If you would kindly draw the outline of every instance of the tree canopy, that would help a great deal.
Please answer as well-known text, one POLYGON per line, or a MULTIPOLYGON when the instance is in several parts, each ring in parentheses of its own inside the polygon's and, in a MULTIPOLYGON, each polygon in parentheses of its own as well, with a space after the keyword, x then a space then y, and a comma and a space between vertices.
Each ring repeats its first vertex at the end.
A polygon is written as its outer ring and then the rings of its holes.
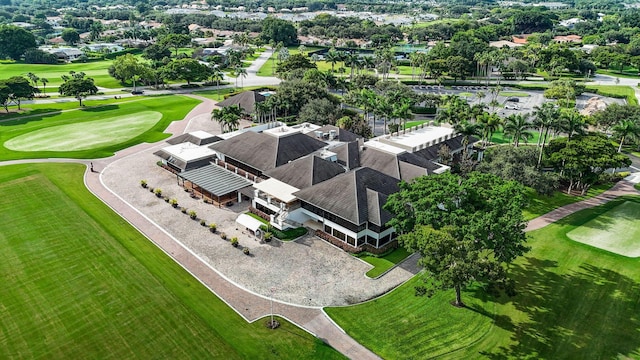
POLYGON ((7 57, 14 60, 18 60, 28 49, 36 48, 36 41, 35 37, 31 32, 16 26, 0 25, 0 57, 7 57))
POLYGON ((384 208, 395 215, 388 223, 402 234, 399 238, 401 244, 411 250, 418 250, 424 258, 419 261, 428 271, 431 282, 442 288, 454 288, 456 292, 456 305, 462 305, 460 290, 474 281, 485 281, 491 284, 508 285, 504 264, 510 263, 527 250, 524 229, 526 224, 522 214, 522 209, 526 203, 523 186, 513 181, 505 181, 494 175, 472 172, 466 178, 450 173, 420 177, 409 183, 401 182, 399 192, 389 196, 384 208), (459 272, 452 274, 444 271, 452 266, 460 266, 459 272), (440 253, 433 253, 434 247, 440 248, 440 253))
POLYGON ((98 90, 94 83, 94 79, 85 77, 85 73, 81 72, 77 73, 71 71, 70 76, 64 75, 63 77, 64 83, 60 85, 59 90, 60 94, 67 96, 72 96, 76 98, 79 102, 80 106, 82 106, 82 99, 90 95, 96 94, 98 90))

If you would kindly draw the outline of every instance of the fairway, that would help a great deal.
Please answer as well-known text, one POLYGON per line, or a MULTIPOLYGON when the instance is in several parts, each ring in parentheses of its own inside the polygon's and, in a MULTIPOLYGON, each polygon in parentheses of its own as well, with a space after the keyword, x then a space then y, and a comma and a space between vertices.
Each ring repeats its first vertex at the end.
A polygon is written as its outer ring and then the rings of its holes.
MULTIPOLYGON (((538 230, 529 233, 531 251, 518 259, 510 268, 510 276, 515 282, 517 294, 511 298, 505 294, 495 297, 479 286, 473 286, 463 291, 462 299, 468 307, 459 309, 449 304, 456 297, 453 290, 435 292, 433 297, 415 296, 415 286, 423 284, 419 277, 415 277, 389 294, 375 300, 354 306, 324 309, 352 337, 385 359, 416 359, 431 358, 454 359, 640 359, 640 287, 640 259, 621 256, 570 240, 566 234, 604 216, 621 216, 608 213, 621 206, 640 209, 640 196, 629 196, 591 209, 583 210, 538 230)), ((623 216, 631 218, 633 214, 627 209, 623 216)), ((636 220, 634 230, 637 234, 640 223, 636 220)))
POLYGON ((220 358, 229 359, 286 358, 291 359, 342 358, 337 352, 285 320, 280 319, 282 327, 275 331, 266 329, 262 321, 249 324, 149 241, 86 190, 83 184, 84 166, 76 164, 29 164, 0 167, 0 207, 4 210, 0 230, 0 276, 3 282, 0 301, 0 359, 40 358, 55 359, 203 359, 220 358))
POLYGON ((17 151, 77 151, 113 145, 129 140, 152 128, 162 117, 162 113, 151 111, 146 111, 130 115, 126 115, 82 123, 55 126, 34 131, 14 138, 4 143, 5 148, 17 151))
POLYGON ((143 97, 123 102, 107 102, 93 107, 73 108, 55 112, 57 105, 64 109, 67 104, 46 104, 46 107, 38 108, 38 112, 32 116, 19 117, 0 121, 0 160, 59 157, 74 158, 98 158, 111 156, 117 151, 144 142, 153 143, 169 137, 164 131, 171 122, 183 119, 200 101, 186 96, 176 95, 167 95, 154 97, 143 97))
POLYGON ((640 257, 640 204, 633 202, 625 202, 575 229, 567 233, 568 237, 573 240, 618 254, 630 257, 640 257))

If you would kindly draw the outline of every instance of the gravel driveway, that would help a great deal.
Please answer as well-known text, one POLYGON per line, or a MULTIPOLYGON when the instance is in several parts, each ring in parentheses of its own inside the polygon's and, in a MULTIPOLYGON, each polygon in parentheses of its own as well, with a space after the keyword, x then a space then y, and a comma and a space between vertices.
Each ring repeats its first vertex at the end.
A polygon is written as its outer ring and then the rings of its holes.
MULTIPOLYGON (((239 286, 261 295, 272 296, 276 299, 293 304, 309 306, 326 306, 345 305, 360 302, 384 293, 402 283, 417 273, 416 256, 410 258, 401 265, 377 280, 369 279, 364 275, 372 266, 311 235, 306 236, 294 242, 273 241, 269 243, 260 242, 235 224, 235 218, 246 209, 249 203, 237 204, 230 208, 219 208, 190 197, 177 183, 176 176, 156 165, 158 158, 151 153, 168 144, 163 142, 148 150, 127 156, 114 162, 102 171, 101 178, 105 186, 129 203, 169 233, 221 274, 239 286), (199 224, 140 186, 140 179, 147 179, 149 186, 162 189, 165 196, 178 199, 180 206, 197 211, 198 217, 209 223, 214 221, 218 226, 219 232, 224 232, 229 237, 238 236, 240 248, 233 248, 229 243, 199 224), (244 255, 240 249, 245 246, 250 248, 251 256, 244 255)), ((200 118, 189 124, 189 131, 199 129, 214 133, 219 131, 215 123, 200 118)))

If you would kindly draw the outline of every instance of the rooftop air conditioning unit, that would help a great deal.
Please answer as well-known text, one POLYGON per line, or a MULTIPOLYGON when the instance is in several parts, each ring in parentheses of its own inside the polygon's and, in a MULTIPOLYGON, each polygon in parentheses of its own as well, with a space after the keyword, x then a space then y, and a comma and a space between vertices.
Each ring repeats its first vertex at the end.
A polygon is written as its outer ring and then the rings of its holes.
POLYGON ((316 137, 320 139, 323 137, 323 132, 321 131, 316 130, 315 133, 316 137))
POLYGON ((330 130, 329 133, 329 140, 333 140, 336 136, 337 135, 337 131, 335 130, 330 130))

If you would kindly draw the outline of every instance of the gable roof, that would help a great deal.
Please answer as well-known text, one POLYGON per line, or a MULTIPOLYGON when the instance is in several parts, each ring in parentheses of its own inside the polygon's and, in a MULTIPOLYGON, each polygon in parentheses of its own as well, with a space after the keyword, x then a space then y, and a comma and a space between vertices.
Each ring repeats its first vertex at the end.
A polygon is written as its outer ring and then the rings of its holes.
MULTIPOLYGON (((428 160, 435 161, 438 157, 438 152, 442 145, 446 145, 452 152, 456 152, 462 150, 463 146, 464 135, 460 135, 444 141, 440 143, 433 145, 413 153, 424 158, 428 160)), ((473 144, 475 142, 479 140, 474 137, 470 137, 469 144, 473 144)))
POLYGON ((315 139, 300 133, 295 133, 285 136, 278 137, 267 134, 247 131, 232 138, 215 143, 209 146, 211 149, 262 172, 278 167, 303 156, 308 155, 326 146, 324 142, 315 139))
POLYGON ((385 196, 399 191, 397 179, 370 168, 360 168, 353 171, 339 175, 331 179, 294 193, 296 197, 319 208, 323 209, 354 224, 361 224, 371 220, 379 222, 392 216, 381 207, 386 200, 385 196), (374 193, 379 193, 376 197, 374 193))
POLYGON ((333 139, 342 142, 349 142, 357 140, 359 136, 347 130, 338 127, 333 125, 325 125, 312 132, 308 132, 307 135, 314 137, 316 137, 316 131, 322 132, 324 134, 328 133, 332 130, 336 132, 337 137, 333 139))
POLYGON ((232 96, 217 104, 218 106, 223 107, 227 107, 237 105, 247 114, 251 114, 255 112, 255 103, 265 101, 266 97, 255 91, 246 91, 239 94, 232 96))
POLYGON ((409 181, 419 176, 426 175, 441 167, 423 157, 414 154, 405 152, 398 154, 391 153, 370 147, 361 151, 360 156, 360 162, 361 166, 366 166, 398 179, 409 181))
POLYGON ((187 133, 179 135, 175 137, 168 139, 166 142, 173 145, 188 142, 198 145, 206 145, 222 140, 217 136, 206 133, 203 131, 199 131, 197 132, 187 133))
POLYGON ((350 170, 355 168, 360 167, 360 151, 359 149, 360 145, 358 141, 355 141, 339 145, 330 149, 337 154, 338 160, 339 163, 345 166, 350 170))
POLYGON ((266 172, 265 175, 274 178, 299 189, 304 189, 319 183, 325 181, 345 172, 345 170, 341 165, 321 158, 315 155, 305 156, 266 172))

